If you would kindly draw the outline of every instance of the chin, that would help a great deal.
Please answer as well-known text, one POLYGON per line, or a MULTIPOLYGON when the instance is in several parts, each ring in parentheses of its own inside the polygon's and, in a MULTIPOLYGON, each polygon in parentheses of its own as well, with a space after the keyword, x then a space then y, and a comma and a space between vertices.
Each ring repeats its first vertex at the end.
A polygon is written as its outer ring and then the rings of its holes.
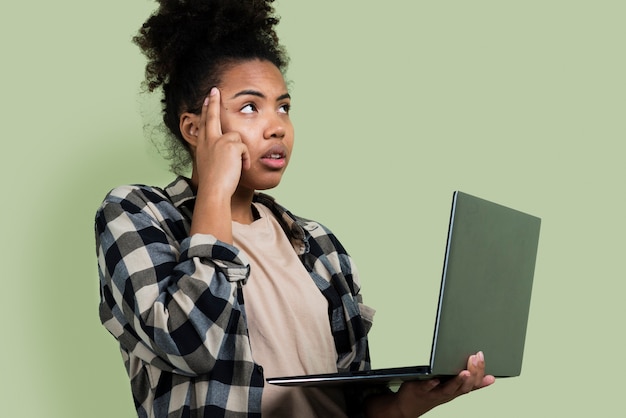
POLYGON ((275 183, 263 184, 257 185, 257 187, 255 187, 255 190, 263 191, 270 190, 276 187, 281 183, 279 182, 273 182, 275 183))
POLYGON ((251 182, 252 189, 261 191, 273 189, 279 185, 282 179, 282 173, 279 175, 267 176, 264 178, 257 179, 253 182, 251 182))

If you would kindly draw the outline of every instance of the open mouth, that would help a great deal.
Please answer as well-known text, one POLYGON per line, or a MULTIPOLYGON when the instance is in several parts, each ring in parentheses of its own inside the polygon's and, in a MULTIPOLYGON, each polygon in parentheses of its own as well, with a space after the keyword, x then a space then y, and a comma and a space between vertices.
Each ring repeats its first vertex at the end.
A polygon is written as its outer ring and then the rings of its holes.
POLYGON ((287 151, 283 145, 273 145, 262 157, 263 159, 276 160, 278 160, 285 159, 287 155, 287 151))
POLYGON ((287 156, 287 152, 286 148, 282 145, 275 145, 268 150, 261 158, 261 159, 265 165, 273 169, 278 169, 282 168, 286 166, 287 156))

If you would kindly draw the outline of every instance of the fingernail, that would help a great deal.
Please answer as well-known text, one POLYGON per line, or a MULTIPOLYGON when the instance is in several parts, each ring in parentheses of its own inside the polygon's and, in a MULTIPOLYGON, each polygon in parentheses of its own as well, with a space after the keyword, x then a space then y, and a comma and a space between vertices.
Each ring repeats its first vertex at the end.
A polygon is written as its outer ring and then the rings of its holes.
POLYGON ((208 106, 209 102, 209 98, 207 96, 204 100, 203 104, 204 106, 208 106))
POLYGON ((471 358, 471 362, 473 366, 478 366, 479 358, 478 360, 478 355, 472 355, 471 358))
POLYGON ((213 87, 210 92, 210 96, 213 96, 217 94, 217 88, 215 87, 213 87))
POLYGON ((484 353, 481 351, 480 350, 477 354, 478 360, 481 362, 485 361, 484 360, 484 353))

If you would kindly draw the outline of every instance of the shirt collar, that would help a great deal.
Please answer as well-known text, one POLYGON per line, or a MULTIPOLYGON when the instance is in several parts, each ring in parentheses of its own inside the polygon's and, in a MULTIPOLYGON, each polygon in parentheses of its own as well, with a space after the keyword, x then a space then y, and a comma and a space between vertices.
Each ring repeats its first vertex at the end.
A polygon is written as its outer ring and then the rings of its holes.
POLYGON ((175 207, 179 208, 184 205, 192 201, 195 201, 195 194, 191 186, 190 180, 187 178, 182 176, 178 176, 173 182, 166 186, 165 191, 168 196, 175 207))
POLYGON ((277 203, 273 197, 266 194, 257 192, 254 197, 254 201, 262 204, 270 209, 287 235, 294 249, 298 255, 306 254, 309 250, 308 238, 310 235, 307 231, 307 221, 297 217, 281 205, 277 203))

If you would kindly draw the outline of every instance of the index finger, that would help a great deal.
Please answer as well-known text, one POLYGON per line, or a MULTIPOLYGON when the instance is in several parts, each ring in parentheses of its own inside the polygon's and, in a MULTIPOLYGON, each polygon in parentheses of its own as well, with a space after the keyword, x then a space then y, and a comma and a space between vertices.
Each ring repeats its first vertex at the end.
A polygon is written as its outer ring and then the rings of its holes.
POLYGON ((202 114, 207 132, 207 139, 214 140, 222 136, 221 122, 220 117, 221 98, 219 89, 217 87, 213 87, 210 91, 209 96, 205 99, 203 107, 202 114))

